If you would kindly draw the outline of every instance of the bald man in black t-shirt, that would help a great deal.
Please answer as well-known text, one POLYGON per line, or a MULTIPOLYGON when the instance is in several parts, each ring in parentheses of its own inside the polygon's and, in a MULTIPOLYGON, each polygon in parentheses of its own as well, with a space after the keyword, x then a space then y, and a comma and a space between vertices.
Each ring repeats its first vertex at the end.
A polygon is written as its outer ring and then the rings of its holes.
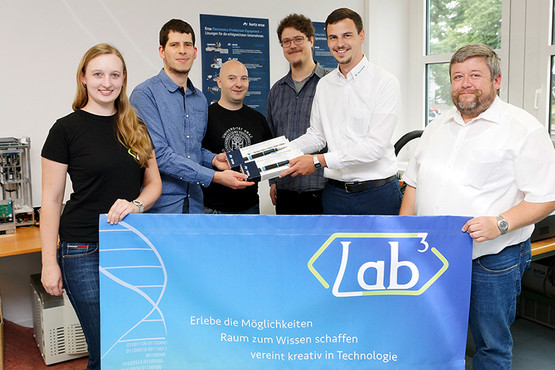
MULTIPOLYGON (((243 104, 249 85, 248 72, 246 68, 241 62, 234 60, 229 60, 222 65, 217 82, 221 92, 221 99, 208 108, 208 123, 205 137, 203 141, 203 147, 215 153, 226 152, 255 144, 273 138, 264 116, 255 110, 243 104)), ((235 190, 213 183, 209 187, 203 188, 205 213, 250 214, 259 214, 258 186, 254 185, 244 189, 235 190)))

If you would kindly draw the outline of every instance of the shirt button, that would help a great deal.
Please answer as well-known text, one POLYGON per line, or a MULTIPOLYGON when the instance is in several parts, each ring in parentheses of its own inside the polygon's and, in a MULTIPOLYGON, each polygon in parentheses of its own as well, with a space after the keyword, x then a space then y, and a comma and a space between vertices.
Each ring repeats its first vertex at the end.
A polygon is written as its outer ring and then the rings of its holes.
POLYGON ((198 185, 201 183, 197 182, 195 183, 198 185))
POLYGON ((186 118, 189 118, 189 115, 187 113, 186 118))
POLYGON ((185 137, 188 139, 191 137, 188 135, 185 137))
POLYGON ((192 157, 188 156, 186 157, 190 159, 192 157))

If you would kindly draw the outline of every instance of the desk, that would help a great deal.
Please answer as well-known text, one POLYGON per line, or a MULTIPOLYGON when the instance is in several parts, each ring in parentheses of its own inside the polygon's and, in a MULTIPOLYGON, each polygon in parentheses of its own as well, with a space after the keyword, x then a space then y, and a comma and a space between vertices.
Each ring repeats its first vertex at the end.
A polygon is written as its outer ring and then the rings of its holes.
POLYGON ((0 235, 0 292, 2 299, 4 318, 13 322, 29 327, 33 327, 33 315, 32 306, 33 298, 30 286, 30 275, 40 273, 41 269, 41 257, 40 252, 41 248, 39 227, 29 226, 27 227, 18 227, 15 233, 0 235))
POLYGON ((532 243, 532 260, 537 260, 555 255, 555 237, 547 239, 538 241, 532 243))
POLYGON ((33 226, 21 227, 17 228, 15 233, 10 234, 0 235, 0 257, 4 257, 36 252, 40 252, 41 250, 40 234, 39 227, 33 226))

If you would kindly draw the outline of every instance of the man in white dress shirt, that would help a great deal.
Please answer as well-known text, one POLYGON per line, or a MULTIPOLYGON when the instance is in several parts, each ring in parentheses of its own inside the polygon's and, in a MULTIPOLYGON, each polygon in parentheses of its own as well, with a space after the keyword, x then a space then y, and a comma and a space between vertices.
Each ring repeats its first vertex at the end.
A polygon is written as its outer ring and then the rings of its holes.
POLYGON ((306 133, 293 141, 292 145, 305 153, 315 153, 328 145, 328 153, 302 156, 292 160, 289 168, 280 177, 312 174, 316 169, 324 168, 324 175, 328 180, 322 196, 323 209, 325 214, 369 214, 398 215, 402 197, 397 180, 397 163, 391 139, 398 117, 397 112, 400 96, 399 81, 391 74, 369 62, 362 51, 365 34, 360 14, 346 8, 340 8, 330 13, 325 23, 329 50, 338 62, 338 68, 321 78, 316 90, 311 113, 310 126, 306 133))
POLYGON ((550 214, 555 208, 555 150, 546 129, 532 116, 523 110, 502 101, 497 95, 501 81, 499 57, 486 45, 474 44, 462 47, 453 56, 450 63, 451 93, 455 107, 435 119, 426 129, 404 175, 407 184, 400 215, 455 215, 473 217, 461 229, 473 238, 473 259, 469 324, 474 339, 476 351, 473 361, 473 369, 511 369, 513 340, 509 328, 515 317, 517 297, 520 293, 520 280, 531 259, 530 236, 534 228, 533 224, 550 214))

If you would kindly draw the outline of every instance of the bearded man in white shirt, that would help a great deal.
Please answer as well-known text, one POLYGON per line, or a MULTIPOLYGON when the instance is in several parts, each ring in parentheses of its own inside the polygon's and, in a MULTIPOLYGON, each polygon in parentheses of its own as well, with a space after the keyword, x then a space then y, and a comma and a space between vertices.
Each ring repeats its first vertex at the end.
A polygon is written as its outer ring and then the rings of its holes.
POLYGON ((473 369, 510 369, 512 360, 512 341, 510 327, 515 317, 517 297, 520 293, 520 280, 531 259, 530 237, 536 223, 555 210, 555 150, 546 129, 531 115, 519 108, 504 102, 497 96, 501 81, 499 58, 490 47, 480 44, 463 46, 453 56, 450 63, 451 93, 455 107, 435 119, 426 129, 404 175, 407 184, 400 215, 455 215, 473 217, 461 229, 473 238, 473 259, 469 323, 476 349, 473 364, 473 369))
POLYGON ((310 126, 305 134, 292 141, 292 145, 305 153, 315 153, 328 145, 328 153, 300 156, 289 163, 290 168, 283 172, 280 177, 313 174, 318 168, 324 168, 324 175, 328 180, 322 196, 324 214, 365 214, 398 215, 402 198, 396 175, 398 167, 391 139, 398 117, 397 112, 400 95, 399 82, 394 76, 369 62, 361 51, 365 36, 361 16, 348 8, 341 8, 332 12, 326 20, 325 24, 329 50, 338 62, 338 68, 321 78, 316 90, 311 113, 310 126))

